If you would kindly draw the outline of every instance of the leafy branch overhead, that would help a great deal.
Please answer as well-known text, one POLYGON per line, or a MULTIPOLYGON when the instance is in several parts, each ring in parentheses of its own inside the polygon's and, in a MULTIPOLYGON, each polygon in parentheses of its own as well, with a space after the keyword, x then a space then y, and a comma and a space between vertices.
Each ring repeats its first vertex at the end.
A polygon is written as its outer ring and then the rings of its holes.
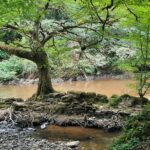
MULTIPOLYGON (((69 0, 28 0, 27 1, 21 0, 12 0, 10 1, 2 1, 0 7, 0 32, 8 34, 11 33, 15 34, 14 38, 10 40, 1 40, 0 45, 0 49, 12 55, 15 55, 33 61, 37 66, 39 74, 39 83, 37 92, 36 96, 49 93, 54 92, 54 90, 51 84, 51 80, 49 72, 49 62, 53 58, 47 54, 53 54, 52 50, 56 50, 58 55, 60 56, 60 50, 63 46, 67 49, 69 49, 68 42, 76 42, 80 50, 79 58, 81 59, 83 55, 92 63, 91 59, 91 55, 86 54, 87 51, 92 51, 91 54, 95 53, 95 49, 98 50, 99 54, 94 61, 98 64, 97 57, 102 57, 102 54, 106 56, 105 63, 109 58, 106 54, 113 55, 114 52, 102 51, 102 42, 112 40, 116 35, 113 28, 117 28, 121 26, 125 26, 128 24, 133 24, 136 20, 140 22, 146 22, 146 16, 143 17, 143 12, 148 14, 148 9, 143 9, 146 3, 147 2, 143 1, 137 3, 137 0, 131 0, 127 1, 121 0, 101 0, 103 1, 95 0, 75 0, 77 1, 69 0), (58 47, 58 42, 63 41, 63 45, 58 47)), ((123 34, 122 38, 127 38, 127 36, 123 34)), ((149 6, 149 1, 147 3, 149 6)))

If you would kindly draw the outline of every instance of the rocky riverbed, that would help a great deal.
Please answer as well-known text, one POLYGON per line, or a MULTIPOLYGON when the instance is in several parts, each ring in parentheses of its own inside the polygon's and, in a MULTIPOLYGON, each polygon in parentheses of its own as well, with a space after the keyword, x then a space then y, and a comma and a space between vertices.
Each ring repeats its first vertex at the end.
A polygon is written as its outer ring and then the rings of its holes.
POLYGON ((79 145, 79 141, 75 142, 70 141, 68 142, 64 141, 50 142, 48 140, 44 139, 34 138, 32 136, 32 132, 35 130, 32 128, 20 129, 13 126, 7 122, 5 121, 1 122, 0 123, 0 150, 67 150, 78 149, 74 147, 76 147, 79 145), (73 147, 75 148, 72 148, 73 147))

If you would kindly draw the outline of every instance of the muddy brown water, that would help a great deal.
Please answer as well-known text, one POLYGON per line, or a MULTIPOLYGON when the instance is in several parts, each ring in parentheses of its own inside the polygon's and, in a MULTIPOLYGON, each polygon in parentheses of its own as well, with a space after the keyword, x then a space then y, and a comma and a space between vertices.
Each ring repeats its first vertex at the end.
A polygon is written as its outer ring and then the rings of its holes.
MULTIPOLYGON (((105 133, 104 131, 96 129, 83 128, 79 127, 67 127, 49 126, 49 127, 43 130, 38 131, 37 133, 39 137, 45 138, 51 141, 64 140, 77 140, 81 141, 79 149, 84 150, 105 150, 111 142, 113 138, 117 136, 119 134, 117 133, 105 133)), ((96 80, 94 81, 86 81, 68 82, 56 84, 53 85, 56 91, 61 91, 65 92, 70 91, 77 91, 94 92, 107 95, 109 97, 114 94, 120 95, 123 94, 127 93, 131 95, 135 95, 133 88, 129 85, 135 83, 131 80, 96 80)), ((24 99, 28 98, 36 91, 37 85, 17 85, 13 86, 12 85, 8 86, 0 86, 0 97, 20 97, 24 99)))
MULTIPOLYGON (((134 82, 131 80, 95 80, 93 81, 81 81, 71 82, 67 82, 56 84, 53 85, 55 89, 55 90, 64 92, 69 91, 80 91, 91 92, 95 92, 100 94, 104 94, 108 96, 109 97, 114 94, 118 94, 119 95, 127 93, 132 95, 136 95, 132 87, 131 89, 130 83, 131 84, 134 82)), ((11 85, 7 86, 0 86, 0 97, 20 97, 24 99, 26 99, 28 98, 36 91, 37 85, 18 85, 12 86, 14 85, 11 85)))
POLYGON ((49 127, 43 130, 40 130, 39 132, 34 135, 35 136, 41 137, 49 140, 50 141, 62 141, 60 140, 66 141, 71 140, 75 141, 78 140, 80 141, 79 150, 106 150, 109 146, 114 138, 115 137, 119 135, 119 133, 107 133, 101 130, 88 128, 76 127, 67 127, 51 126, 47 126, 49 127))

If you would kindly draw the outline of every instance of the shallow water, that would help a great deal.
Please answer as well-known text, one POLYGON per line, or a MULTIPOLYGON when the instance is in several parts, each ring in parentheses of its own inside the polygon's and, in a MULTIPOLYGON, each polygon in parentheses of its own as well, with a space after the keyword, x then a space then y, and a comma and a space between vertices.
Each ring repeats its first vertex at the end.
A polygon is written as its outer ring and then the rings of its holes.
MULTIPOLYGON (((116 94, 120 95, 123 94, 127 93, 133 95, 135 95, 134 89, 130 87, 131 82, 133 85, 133 81, 131 80, 96 80, 92 81, 81 81, 71 82, 67 82, 56 84, 53 85, 55 89, 55 90, 60 91, 66 92, 67 91, 80 91, 91 92, 95 92, 101 94, 105 94, 110 97, 111 95, 116 94)), ((18 85, 12 86, 14 85, 11 85, 7 86, 0 86, 0 97, 20 97, 24 99, 26 99, 30 97, 36 91, 37 85, 18 85)))
MULTIPOLYGON (((119 134, 117 133, 105 133, 104 131, 96 129, 85 128, 77 127, 67 127, 49 126, 49 127, 43 130, 38 130, 38 134, 36 131, 36 136, 40 136, 39 137, 48 139, 49 141, 66 140, 78 140, 81 142, 80 145, 80 150, 105 150, 111 142, 113 138, 117 136, 119 134)), ((94 92, 102 94, 106 94, 109 97, 114 94, 118 94, 119 95, 127 93, 133 95, 135 95, 133 88, 131 88, 130 84, 135 82, 131 80, 97 80, 93 81, 86 81, 68 82, 56 84, 53 85, 56 91, 61 91, 65 92, 70 91, 77 91, 94 92)), ((10 85, 12 86, 0 86, 0 97, 20 97, 24 99, 28 98, 36 91, 37 85, 18 85, 14 86, 10 85)))
POLYGON ((71 140, 75 141, 78 140, 80 141, 79 150, 106 150, 111 142, 112 142, 113 138, 119 135, 119 133, 107 133, 101 130, 97 129, 86 128, 78 127, 66 127, 52 126, 53 125, 49 126, 46 129, 42 130, 39 131, 37 135, 37 133, 33 136, 38 136, 38 137, 47 139, 50 141, 66 141, 71 140))

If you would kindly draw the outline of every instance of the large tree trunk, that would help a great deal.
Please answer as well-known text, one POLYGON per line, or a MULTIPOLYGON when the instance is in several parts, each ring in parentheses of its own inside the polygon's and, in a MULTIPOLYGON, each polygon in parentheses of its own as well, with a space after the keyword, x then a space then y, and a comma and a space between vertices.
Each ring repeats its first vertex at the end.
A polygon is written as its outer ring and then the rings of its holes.
POLYGON ((51 93, 55 92, 54 91, 53 87, 52 86, 50 74, 48 60, 47 54, 43 51, 41 51, 37 54, 35 55, 39 57, 36 57, 35 61, 37 65, 39 76, 39 81, 37 90, 36 95, 36 97, 45 95, 51 93))
POLYGON ((52 86, 51 80, 48 67, 42 66, 44 67, 38 67, 39 78, 38 87, 37 91, 36 96, 43 95, 54 92, 54 90, 52 86))

